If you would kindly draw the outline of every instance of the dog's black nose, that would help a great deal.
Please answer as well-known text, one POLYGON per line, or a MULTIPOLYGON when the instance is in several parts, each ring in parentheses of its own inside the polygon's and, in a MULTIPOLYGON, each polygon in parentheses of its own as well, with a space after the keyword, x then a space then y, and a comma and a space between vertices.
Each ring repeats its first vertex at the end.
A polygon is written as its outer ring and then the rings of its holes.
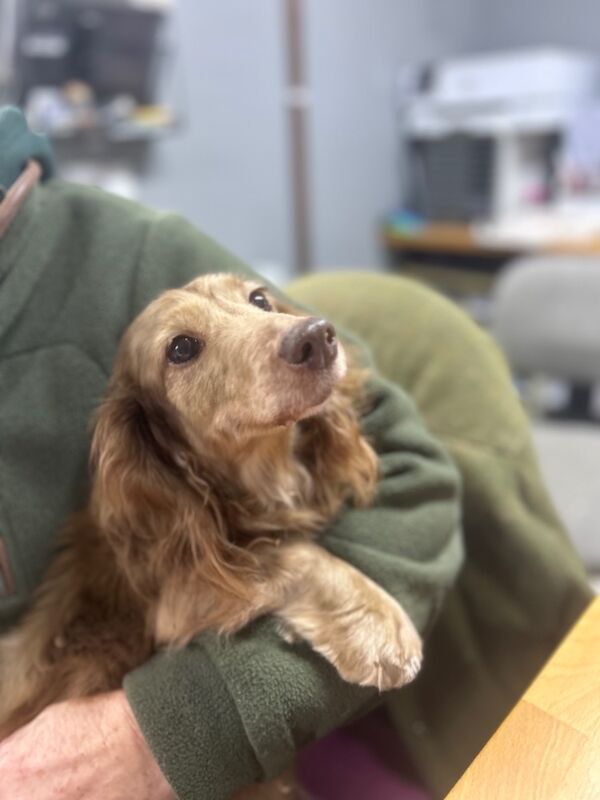
POLYGON ((335 328, 327 320, 311 317, 295 324, 284 336, 279 353, 280 357, 290 364, 306 367, 313 370, 327 369, 337 358, 337 345, 335 328))

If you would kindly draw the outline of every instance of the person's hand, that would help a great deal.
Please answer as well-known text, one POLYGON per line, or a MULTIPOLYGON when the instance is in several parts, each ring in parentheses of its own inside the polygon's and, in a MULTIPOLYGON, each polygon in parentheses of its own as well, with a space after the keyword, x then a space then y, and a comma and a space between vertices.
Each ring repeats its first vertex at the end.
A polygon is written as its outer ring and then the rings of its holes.
POLYGON ((65 701, 50 706, 31 722, 0 743, 0 800, 173 800, 175 796, 153 757, 143 737, 123 691, 116 691, 85 699, 65 701))

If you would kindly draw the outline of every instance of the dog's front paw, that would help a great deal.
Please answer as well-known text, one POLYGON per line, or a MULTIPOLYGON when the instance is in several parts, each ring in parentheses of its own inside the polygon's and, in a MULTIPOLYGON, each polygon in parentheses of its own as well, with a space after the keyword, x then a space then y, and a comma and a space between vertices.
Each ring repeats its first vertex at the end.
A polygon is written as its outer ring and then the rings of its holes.
MULTIPOLYGON (((281 635, 290 643, 301 637, 336 667, 342 678, 351 683, 375 687, 382 691, 398 688, 412 681, 420 670, 422 659, 422 643, 418 632, 401 605, 380 587, 350 565, 309 544, 303 544, 300 553, 309 565, 298 584, 293 586, 289 599, 278 611, 281 635)), ((293 551, 294 561, 298 561, 298 545, 293 551)))
POLYGON ((422 661, 422 644, 421 639, 412 622, 399 605, 388 601, 388 605, 395 607, 376 611, 365 610, 363 617, 356 620, 353 625, 338 633, 327 652, 322 652, 335 666, 343 678, 349 682, 365 686, 375 686, 381 691, 398 688, 412 681, 419 672, 422 661))

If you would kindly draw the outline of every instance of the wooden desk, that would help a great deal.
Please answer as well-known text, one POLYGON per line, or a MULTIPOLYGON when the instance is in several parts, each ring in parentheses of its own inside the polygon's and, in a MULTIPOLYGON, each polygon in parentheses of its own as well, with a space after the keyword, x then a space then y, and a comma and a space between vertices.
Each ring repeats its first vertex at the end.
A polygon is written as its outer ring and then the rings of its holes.
POLYGON ((390 252, 400 255, 405 254, 444 255, 489 258, 513 257, 523 251, 523 247, 505 248, 492 247, 478 242, 473 235, 468 225, 464 224, 442 223, 434 223, 424 227, 411 233, 401 233, 388 226, 384 227, 383 234, 384 244, 390 252))
POLYGON ((552 244, 539 248, 528 248, 518 244, 497 246, 489 245, 478 241, 467 224, 451 223, 436 223, 427 225, 413 233, 401 233, 389 226, 384 226, 383 233, 384 246, 393 254, 410 256, 416 254, 435 256, 443 255, 496 260, 508 259, 526 253, 558 253, 600 255, 600 236, 584 240, 552 244))
POLYGON ((589 607, 512 711, 448 795, 446 800, 600 800, 600 596, 589 607))

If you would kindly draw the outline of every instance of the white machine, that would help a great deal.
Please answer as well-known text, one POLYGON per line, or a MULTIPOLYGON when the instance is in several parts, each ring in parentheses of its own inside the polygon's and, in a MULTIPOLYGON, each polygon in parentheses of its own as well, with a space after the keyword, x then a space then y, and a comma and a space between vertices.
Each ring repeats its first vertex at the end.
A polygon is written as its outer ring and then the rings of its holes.
POLYGON ((429 219, 453 219, 458 220, 499 219, 520 209, 539 206, 552 200, 556 193, 556 172, 566 131, 579 110, 597 96, 599 72, 598 59, 582 53, 548 48, 539 48, 522 51, 488 54, 450 59, 431 66, 420 73, 420 86, 408 90, 407 72, 400 76, 403 118, 408 149, 411 178, 409 206, 429 219))

